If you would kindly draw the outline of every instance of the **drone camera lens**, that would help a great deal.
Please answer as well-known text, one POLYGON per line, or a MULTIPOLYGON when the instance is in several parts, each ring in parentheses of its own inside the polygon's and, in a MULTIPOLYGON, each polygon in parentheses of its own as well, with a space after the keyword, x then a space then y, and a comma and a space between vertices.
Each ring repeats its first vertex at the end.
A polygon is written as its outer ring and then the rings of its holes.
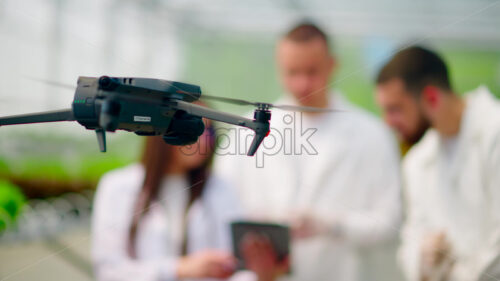
POLYGON ((113 79, 107 76, 103 76, 99 78, 99 85, 101 89, 108 90, 112 90, 116 85, 113 80, 113 79))

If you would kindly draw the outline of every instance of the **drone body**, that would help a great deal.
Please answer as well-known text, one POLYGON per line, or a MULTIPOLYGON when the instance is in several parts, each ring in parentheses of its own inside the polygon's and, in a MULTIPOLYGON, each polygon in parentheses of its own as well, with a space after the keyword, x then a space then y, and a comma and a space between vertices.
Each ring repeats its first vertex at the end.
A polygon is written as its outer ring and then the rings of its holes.
MULTIPOLYGON (((178 110, 172 106, 174 100, 190 102, 196 101, 202 93, 198 86, 177 82, 144 78, 113 78, 105 76, 99 78, 89 77, 79 77, 72 106, 72 110, 75 120, 88 129, 95 130, 97 134, 101 151, 105 151, 105 142, 104 131, 124 130, 147 136, 161 135, 166 136, 173 140, 169 133, 174 133, 169 131, 172 121, 178 110), (185 92, 190 94, 180 93, 185 92)), ((184 133, 182 139, 177 135, 176 144, 189 144, 195 142, 198 137, 202 133, 204 128, 200 118, 191 119, 193 124, 190 130, 184 133)))
POLYGON ((168 143, 176 145, 193 144, 203 132, 204 126, 201 117, 249 128, 255 131, 255 137, 248 152, 249 157, 254 155, 258 147, 269 131, 270 112, 265 108, 257 109, 253 120, 207 108, 193 103, 201 97, 201 90, 199 86, 178 82, 157 79, 101 76, 103 77, 79 77, 72 106, 72 109, 14 116, 0 118, 0 126, 34 123, 66 121, 76 121, 86 128, 96 132, 101 152, 106 152, 105 131, 113 132, 117 130, 124 130, 147 136, 162 135, 164 140, 168 143))

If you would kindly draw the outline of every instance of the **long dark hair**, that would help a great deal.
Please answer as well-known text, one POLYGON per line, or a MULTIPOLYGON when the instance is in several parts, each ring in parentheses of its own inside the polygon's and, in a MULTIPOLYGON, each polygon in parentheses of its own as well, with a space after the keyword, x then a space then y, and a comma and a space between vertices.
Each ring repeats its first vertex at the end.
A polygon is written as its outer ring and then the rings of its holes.
MULTIPOLYGON (((174 164, 170 161, 173 149, 178 149, 180 148, 166 144, 161 137, 155 136, 153 137, 146 137, 146 139, 141 161, 145 171, 145 174, 142 188, 137 198, 133 211, 133 216, 129 231, 129 236, 127 248, 127 252, 131 258, 137 258, 136 243, 138 230, 141 220, 148 211, 154 201, 157 200, 161 181, 168 166, 174 164)), ((212 146, 207 150, 200 150, 210 154, 202 165, 191 170, 187 174, 189 186, 189 200, 185 210, 185 213, 196 199, 200 198, 203 192, 209 173, 209 168, 214 154, 213 143, 214 136, 211 127, 207 126, 207 130, 209 130, 209 134, 200 136, 201 137, 209 137, 210 139, 206 144, 212 146)), ((182 245, 182 255, 186 254, 187 245, 186 222, 184 222, 184 237, 182 245)))

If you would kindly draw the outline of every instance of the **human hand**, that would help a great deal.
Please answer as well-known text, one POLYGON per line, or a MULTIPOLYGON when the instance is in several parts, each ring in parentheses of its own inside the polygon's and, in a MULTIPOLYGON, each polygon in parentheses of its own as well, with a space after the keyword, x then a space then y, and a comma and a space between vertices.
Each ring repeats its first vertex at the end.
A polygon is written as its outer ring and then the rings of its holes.
POLYGON ((301 213, 301 214, 294 216, 291 221, 291 229, 292 237, 297 239, 301 239, 308 238, 320 235, 324 235, 329 234, 331 230, 327 223, 318 218, 306 213, 301 213))
POLYGON ((287 257, 281 260, 280 261, 268 237, 253 233, 251 233, 244 236, 240 245, 240 250, 247 269, 253 271, 258 277, 258 281, 271 281, 275 280, 280 276, 286 274, 289 270, 289 258, 287 257))
POLYGON ((451 247, 448 241, 444 232, 440 231, 439 232, 435 232, 425 235, 422 242, 421 253, 421 270, 422 280, 430 280, 429 278, 433 277, 437 274, 444 276, 446 276, 450 269, 452 264, 451 247))
POLYGON ((220 278, 222 279, 230 277, 234 272, 236 268, 236 259, 229 254, 222 251, 214 250, 205 250, 180 258, 177 269, 177 277, 181 279, 186 278, 220 278))

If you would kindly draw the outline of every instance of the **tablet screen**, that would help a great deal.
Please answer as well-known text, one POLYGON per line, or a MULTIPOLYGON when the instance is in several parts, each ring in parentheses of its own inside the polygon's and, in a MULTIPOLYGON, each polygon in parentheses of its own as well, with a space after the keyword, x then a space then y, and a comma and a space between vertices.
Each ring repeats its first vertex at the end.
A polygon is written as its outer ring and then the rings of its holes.
POLYGON ((269 238, 278 257, 281 260, 289 255, 290 251, 290 246, 289 248, 290 240, 289 227, 285 225, 268 223, 263 223, 247 221, 238 221, 231 223, 231 228, 233 244, 233 250, 235 257, 239 260, 241 268, 245 268, 240 251, 240 245, 242 240, 246 234, 251 233, 262 235, 269 238))

